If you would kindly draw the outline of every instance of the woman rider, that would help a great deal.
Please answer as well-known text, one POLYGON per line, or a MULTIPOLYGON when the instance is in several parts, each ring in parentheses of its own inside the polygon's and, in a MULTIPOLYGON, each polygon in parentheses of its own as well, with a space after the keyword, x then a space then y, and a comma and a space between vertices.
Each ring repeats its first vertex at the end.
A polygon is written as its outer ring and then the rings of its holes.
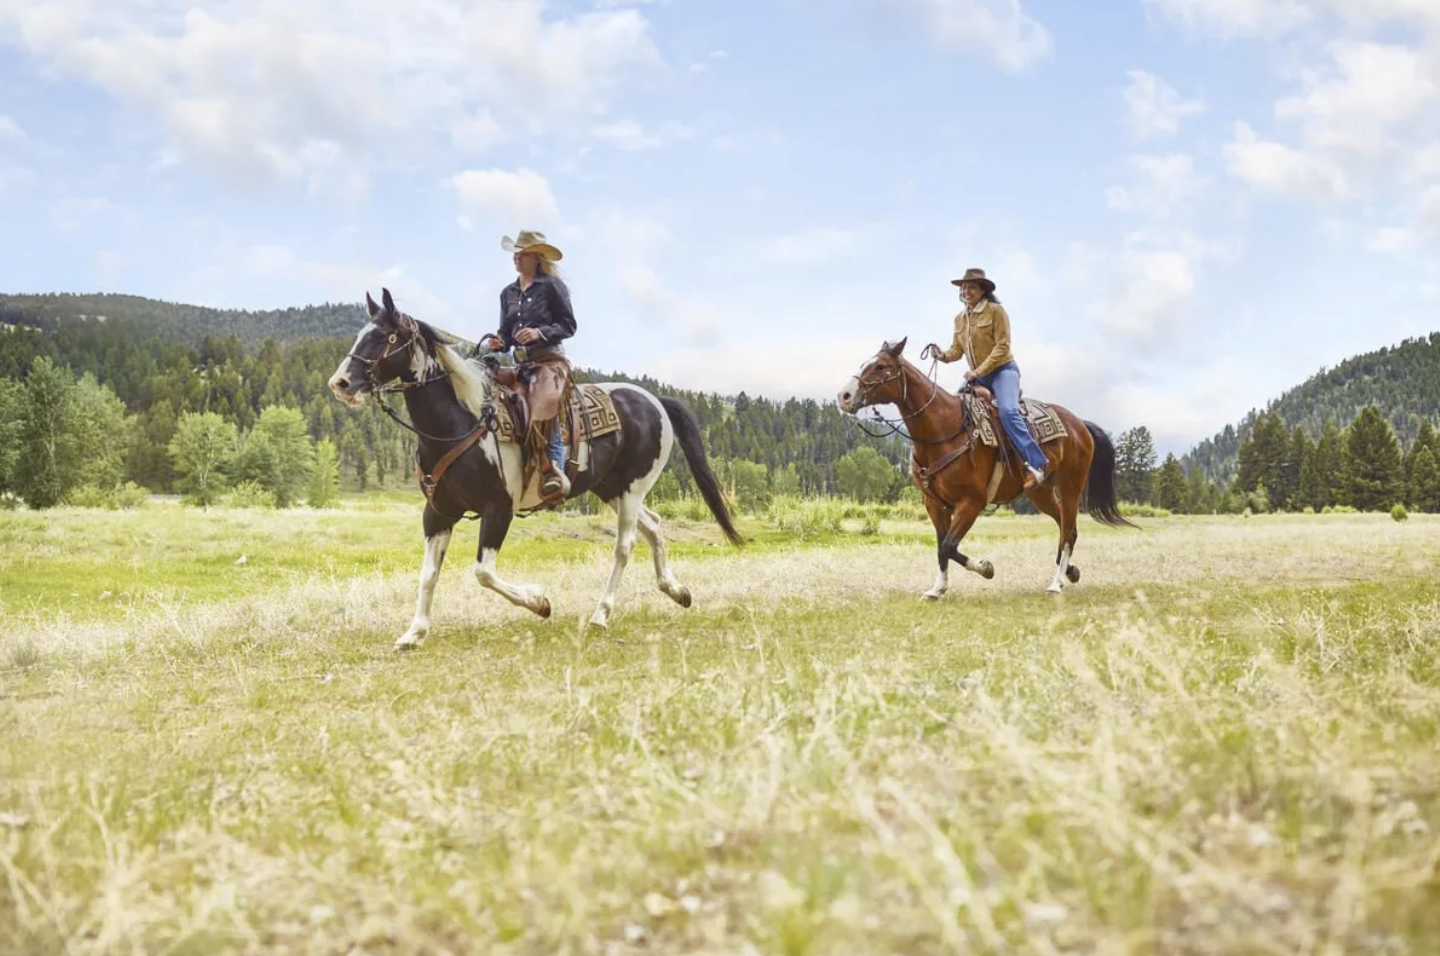
POLYGON ((954 318, 954 341, 949 349, 943 351, 934 343, 929 347, 943 362, 950 363, 964 356, 970 367, 964 374, 966 382, 982 385, 993 393, 1005 433, 1026 461, 1027 471, 1024 480, 1024 490, 1029 491, 1048 478, 1049 464, 1046 454, 1032 436, 1018 405, 1020 392, 1020 373, 1011 349, 1010 321, 1007 313, 995 294, 996 284, 986 277, 983 269, 973 268, 951 283, 958 286, 966 309, 954 318))
POLYGON ((482 338, 482 345, 494 351, 514 349, 520 376, 528 377, 528 398, 532 430, 543 433, 549 444, 540 491, 544 500, 559 500, 569 493, 570 483, 565 474, 565 449, 559 417, 570 382, 571 367, 561 342, 577 331, 568 288, 559 276, 555 265, 563 255, 541 232, 521 229, 516 238, 502 237, 501 247, 511 253, 518 278, 500 292, 500 322, 498 331, 482 338))

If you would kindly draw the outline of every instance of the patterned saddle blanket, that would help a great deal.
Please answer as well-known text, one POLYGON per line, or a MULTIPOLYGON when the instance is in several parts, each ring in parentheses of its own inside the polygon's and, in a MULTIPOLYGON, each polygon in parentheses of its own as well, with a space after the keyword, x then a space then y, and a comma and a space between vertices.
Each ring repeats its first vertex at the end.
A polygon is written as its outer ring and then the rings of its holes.
MULTIPOLYGON (((588 448, 589 440, 620 431, 621 423, 610 395, 605 389, 584 382, 571 388, 566 410, 561 415, 562 434, 569 448, 569 459, 574 460, 581 457, 581 451, 588 448)), ((525 437, 518 434, 506 389, 501 385, 499 398, 494 403, 497 421, 497 435, 501 441, 524 444, 525 437)))
MULTIPOLYGON (((1019 408, 1037 441, 1042 444, 1050 442, 1065 436, 1067 431, 1059 415, 1048 405, 1033 399, 1021 398, 1019 408)), ((974 394, 964 393, 964 399, 969 415, 973 421, 979 422, 978 435, 981 442, 990 447, 999 446, 998 434, 1001 430, 998 421, 998 411, 992 403, 974 394)))

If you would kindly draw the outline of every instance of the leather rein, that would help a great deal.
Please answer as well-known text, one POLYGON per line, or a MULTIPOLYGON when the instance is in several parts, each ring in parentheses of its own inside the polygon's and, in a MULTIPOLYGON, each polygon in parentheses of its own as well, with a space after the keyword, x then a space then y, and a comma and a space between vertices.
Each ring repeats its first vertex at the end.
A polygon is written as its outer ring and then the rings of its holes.
POLYGON ((391 333, 384 349, 377 358, 369 359, 349 351, 347 357, 365 367, 365 382, 376 395, 382 410, 399 425, 423 439, 450 446, 428 475, 420 465, 420 449, 416 450, 416 473, 419 484, 431 508, 444 517, 460 520, 476 520, 480 514, 452 516, 441 511, 434 503, 434 495, 444 475, 456 461, 484 438, 487 433, 499 430, 499 421, 492 402, 487 401, 479 422, 474 428, 460 435, 448 437, 435 436, 421 430, 403 420, 383 397, 390 394, 402 393, 413 388, 422 388, 450 378, 448 372, 443 371, 428 378, 394 384, 382 383, 377 380, 376 369, 385 359, 413 348, 420 336, 418 327, 403 314, 400 318, 401 327, 410 333, 403 344, 396 348, 400 333, 391 333))
MULTIPOLYGON (((890 430, 879 435, 866 429, 857 415, 855 421, 862 431, 871 437, 882 438, 898 434, 915 444, 942 445, 964 436, 964 440, 929 466, 919 465, 913 447, 910 462, 912 472, 918 480, 925 495, 947 509, 954 506, 934 494, 931 486, 936 477, 947 468, 973 449, 975 433, 980 425, 972 422, 968 403, 961 401, 962 419, 959 429, 947 437, 940 439, 919 439, 903 429, 904 417, 897 419, 886 418, 871 406, 873 420, 887 425, 890 430)), ((903 364, 894 373, 868 382, 860 381, 861 389, 857 392, 856 403, 864 406, 875 389, 900 377, 902 385, 901 403, 908 399, 908 382, 903 364)), ((940 357, 927 346, 921 356, 922 360, 929 354, 933 359, 928 377, 931 387, 930 396, 922 406, 913 413, 912 417, 920 416, 934 402, 940 391, 935 375, 940 357)), ((968 381, 960 390, 961 395, 974 392, 968 381)))

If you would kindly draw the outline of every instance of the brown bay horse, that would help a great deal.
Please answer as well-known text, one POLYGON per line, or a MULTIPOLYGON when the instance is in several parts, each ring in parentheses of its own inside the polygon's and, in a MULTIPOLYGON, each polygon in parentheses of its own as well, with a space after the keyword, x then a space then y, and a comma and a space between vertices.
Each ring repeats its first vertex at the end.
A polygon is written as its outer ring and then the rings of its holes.
POLYGON ((1026 493, 1023 488, 1024 467, 1005 437, 992 402, 986 404, 999 445, 988 445, 979 438, 981 424, 970 415, 965 401, 940 386, 901 356, 907 340, 886 344, 837 395, 839 410, 851 415, 868 406, 895 405, 912 442, 911 474, 922 494, 936 532, 939 570, 935 585, 922 596, 938 601, 948 589, 948 565, 951 560, 989 580, 995 575, 991 561, 973 559, 959 551, 959 544, 989 503, 1008 503, 1025 494, 1038 510, 1054 519, 1060 527, 1054 577, 1046 591, 1059 594, 1067 581, 1079 582, 1080 570, 1071 560, 1078 533, 1078 515, 1083 498, 1090 516, 1104 525, 1138 527, 1121 516, 1116 498, 1114 447, 1106 431, 1056 404, 1045 402, 1063 423, 1066 434, 1041 445, 1050 462, 1049 478, 1026 493))

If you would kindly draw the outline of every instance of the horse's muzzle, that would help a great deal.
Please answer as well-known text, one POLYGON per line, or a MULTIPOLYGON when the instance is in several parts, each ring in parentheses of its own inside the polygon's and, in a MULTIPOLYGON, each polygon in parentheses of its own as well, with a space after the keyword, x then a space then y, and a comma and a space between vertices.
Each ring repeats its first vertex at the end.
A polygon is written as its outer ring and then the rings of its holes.
POLYGON ((349 406, 356 406, 362 403, 366 384, 364 380, 350 376, 343 365, 328 381, 328 386, 337 399, 349 406))

